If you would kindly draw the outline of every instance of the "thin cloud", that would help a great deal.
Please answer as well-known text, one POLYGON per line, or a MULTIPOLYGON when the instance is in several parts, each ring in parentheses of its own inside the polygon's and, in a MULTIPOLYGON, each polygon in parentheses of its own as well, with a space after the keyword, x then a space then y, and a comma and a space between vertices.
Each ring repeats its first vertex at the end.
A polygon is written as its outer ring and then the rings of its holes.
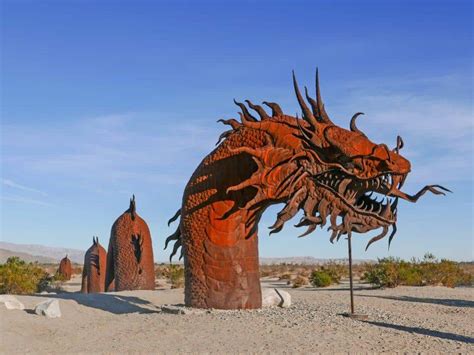
POLYGON ((154 183, 169 185, 184 184, 192 171, 202 158, 212 149, 222 127, 216 124, 212 125, 196 120, 187 120, 185 125, 175 125, 173 120, 160 120, 160 116, 170 117, 169 113, 155 113, 152 121, 149 113, 130 113, 119 115, 109 115, 95 118, 72 121, 65 121, 54 127, 39 127, 12 125, 4 128, 9 133, 4 142, 4 158, 5 170, 17 171, 19 169, 28 176, 46 177, 50 181, 52 176, 65 181, 87 181, 89 186, 106 182, 118 184, 124 181, 135 181, 149 184, 154 183), (26 142, 21 147, 15 143, 20 140, 26 142))
POLYGON ((2 179, 2 183, 6 186, 12 188, 28 192, 32 192, 35 193, 45 196, 49 195, 46 192, 33 188, 22 185, 15 182, 11 180, 7 179, 2 179))
POLYGON ((7 197, 3 196, 1 199, 4 201, 20 203, 38 205, 51 207, 55 205, 48 202, 43 201, 35 199, 20 197, 17 196, 13 197, 7 197))

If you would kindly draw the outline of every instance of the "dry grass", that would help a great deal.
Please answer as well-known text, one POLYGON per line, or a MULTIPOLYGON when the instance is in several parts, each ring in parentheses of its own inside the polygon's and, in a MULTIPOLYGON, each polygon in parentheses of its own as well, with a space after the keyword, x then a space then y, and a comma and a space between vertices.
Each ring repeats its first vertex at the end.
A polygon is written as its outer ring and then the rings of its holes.
POLYGON ((184 288, 184 266, 179 264, 165 264, 163 263, 158 265, 155 264, 155 278, 160 279, 166 279, 171 286, 171 288, 184 288))

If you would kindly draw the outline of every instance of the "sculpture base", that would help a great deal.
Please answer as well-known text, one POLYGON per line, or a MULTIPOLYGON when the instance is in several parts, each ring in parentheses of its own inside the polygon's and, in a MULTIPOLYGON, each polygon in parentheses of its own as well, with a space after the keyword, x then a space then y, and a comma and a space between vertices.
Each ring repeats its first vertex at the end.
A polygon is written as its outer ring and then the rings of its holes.
POLYGON ((368 320, 368 315, 353 313, 342 313, 341 315, 345 317, 351 318, 357 320, 361 320, 363 321, 368 320))

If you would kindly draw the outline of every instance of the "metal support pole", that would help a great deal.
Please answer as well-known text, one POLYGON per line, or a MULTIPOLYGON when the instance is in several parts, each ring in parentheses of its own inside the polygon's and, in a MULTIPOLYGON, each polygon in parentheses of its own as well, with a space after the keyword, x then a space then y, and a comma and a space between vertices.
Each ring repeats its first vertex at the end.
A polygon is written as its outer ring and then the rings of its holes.
POLYGON ((347 237, 348 243, 348 255, 349 269, 350 291, 350 313, 344 313, 343 315, 350 318, 358 320, 367 320, 369 316, 360 314, 355 314, 354 307, 353 283, 352 262, 352 252, 351 237, 351 233, 349 232, 347 237))
POLYGON ((354 306, 353 287, 353 283, 352 264, 352 257, 351 238, 351 233, 348 233, 348 238, 347 236, 348 244, 348 248, 349 264, 349 268, 350 288, 350 299, 351 311, 351 315, 354 315, 354 306))

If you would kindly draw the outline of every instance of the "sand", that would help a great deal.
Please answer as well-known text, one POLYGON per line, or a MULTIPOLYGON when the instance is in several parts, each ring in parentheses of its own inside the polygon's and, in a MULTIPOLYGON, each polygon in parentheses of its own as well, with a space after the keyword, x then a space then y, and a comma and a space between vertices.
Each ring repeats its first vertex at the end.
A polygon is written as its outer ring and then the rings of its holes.
POLYGON ((68 292, 55 295, 17 296, 25 304, 26 310, 7 310, 0 304, 1 341, 0 352, 5 354, 24 353, 46 354, 85 353, 251 353, 377 352, 474 353, 474 294, 472 288, 417 287, 400 287, 393 289, 371 289, 366 285, 358 285, 355 298, 357 311, 368 315, 368 321, 356 321, 339 315, 348 310, 349 297, 346 283, 325 289, 306 288, 298 289, 287 288, 285 284, 271 279, 263 280, 262 286, 283 288, 291 294, 293 305, 287 309, 276 308, 250 311, 219 311, 215 310, 183 315, 165 313, 160 310, 163 304, 182 304, 184 298, 183 289, 170 289, 166 286, 153 291, 131 291, 112 293, 85 295, 75 292, 80 286, 80 279, 76 277, 66 284, 68 292), (33 314, 32 310, 37 303, 54 296, 59 299, 62 314, 62 318, 50 319, 33 314))

